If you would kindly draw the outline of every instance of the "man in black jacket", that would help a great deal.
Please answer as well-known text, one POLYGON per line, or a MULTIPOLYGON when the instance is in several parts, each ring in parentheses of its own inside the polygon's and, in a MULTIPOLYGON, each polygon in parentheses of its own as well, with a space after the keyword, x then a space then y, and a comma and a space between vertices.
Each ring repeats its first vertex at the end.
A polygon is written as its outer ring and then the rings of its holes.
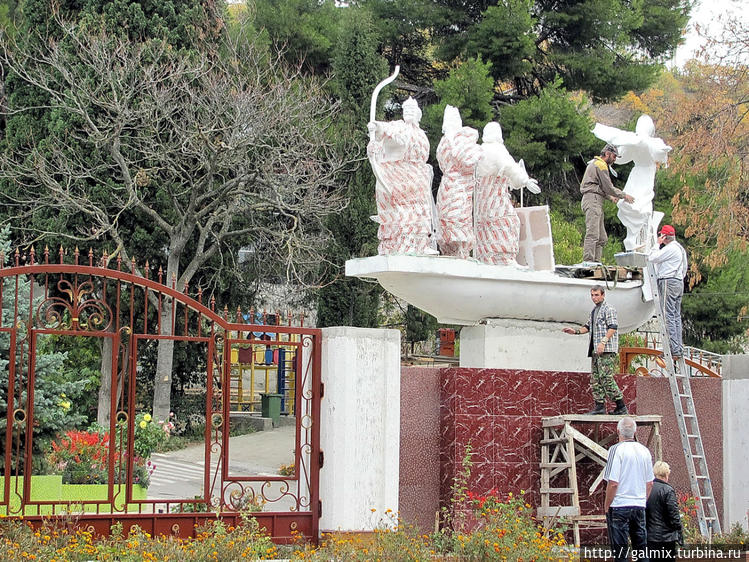
POLYGON ((654 464, 653 470, 655 477, 651 493, 647 500, 646 508, 647 542, 651 560, 675 560, 677 556, 677 544, 683 544, 682 526, 676 494, 672 486, 668 482, 670 471, 669 465, 661 460, 654 464))

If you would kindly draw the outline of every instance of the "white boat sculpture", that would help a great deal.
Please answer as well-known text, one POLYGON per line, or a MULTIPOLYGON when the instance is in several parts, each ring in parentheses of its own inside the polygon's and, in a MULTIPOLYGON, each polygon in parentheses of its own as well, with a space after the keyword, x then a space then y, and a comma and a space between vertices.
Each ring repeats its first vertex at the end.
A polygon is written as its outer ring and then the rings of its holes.
POLYGON ((394 255, 390 254, 347 260, 345 268, 347 276, 376 279, 385 290, 436 317, 443 324, 474 325, 486 319, 497 318, 581 324, 587 323, 593 305, 590 298, 590 288, 598 283, 606 288, 606 299, 617 309, 620 332, 632 331, 650 319, 654 313, 653 300, 645 300, 642 280, 631 280, 618 282, 568 277, 563 273, 570 273, 574 268, 560 267, 555 271, 532 271, 522 266, 488 265, 475 260, 441 256, 394 255))

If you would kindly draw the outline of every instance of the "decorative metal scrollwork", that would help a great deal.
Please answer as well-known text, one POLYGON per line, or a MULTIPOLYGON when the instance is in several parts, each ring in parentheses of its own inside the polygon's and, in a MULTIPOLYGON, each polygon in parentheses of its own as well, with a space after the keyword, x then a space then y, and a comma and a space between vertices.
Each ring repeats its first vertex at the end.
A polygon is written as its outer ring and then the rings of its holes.
POLYGON ((44 300, 38 305, 36 314, 37 324, 45 329, 61 329, 77 331, 107 331, 112 323, 113 314, 109 305, 100 298, 94 297, 94 286, 92 281, 86 281, 78 285, 74 285, 66 279, 61 279, 57 285, 60 292, 68 296, 67 300, 61 297, 51 297, 44 300))

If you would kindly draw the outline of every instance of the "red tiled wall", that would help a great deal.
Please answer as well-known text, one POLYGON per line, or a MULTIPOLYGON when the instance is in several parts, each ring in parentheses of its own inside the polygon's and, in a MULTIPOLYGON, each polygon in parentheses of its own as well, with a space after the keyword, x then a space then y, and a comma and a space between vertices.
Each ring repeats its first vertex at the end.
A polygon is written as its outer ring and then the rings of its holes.
MULTIPOLYGON (((491 369, 403 367, 401 380, 401 476, 400 507, 401 517, 427 531, 433 527, 435 510, 449 503, 450 489, 470 440, 473 450, 473 463, 470 489, 477 493, 485 493, 495 487, 502 493, 526 491, 533 506, 539 506, 541 421, 543 417, 571 413, 583 413, 592 407, 588 373, 551 372, 491 369)), ((677 488, 688 489, 688 482, 667 380, 618 374, 617 379, 631 413, 663 415, 662 436, 664 458, 672 467, 672 481, 677 488)), ((720 514, 722 507, 722 463, 721 388, 719 379, 693 379, 693 389, 720 514)), ((586 492, 600 471, 600 466, 584 458, 577 465, 583 513, 601 512, 603 500, 603 485, 591 496, 586 492)), ((603 427, 603 431, 616 432, 613 425, 603 427)))
MULTIPOLYGON (((502 493, 526 491, 532 505, 539 506, 541 418, 549 416, 585 412, 592 407, 588 373, 578 373, 488 369, 449 368, 441 371, 441 443, 440 447, 441 479, 440 497, 444 506, 448 500, 452 482, 461 465, 466 445, 471 442, 473 467, 469 488, 476 493, 485 493, 494 488, 502 493)), ((621 374, 617 379, 630 409, 635 412, 635 376, 621 374)), ((583 479, 587 477, 584 464, 578 469, 583 479)))

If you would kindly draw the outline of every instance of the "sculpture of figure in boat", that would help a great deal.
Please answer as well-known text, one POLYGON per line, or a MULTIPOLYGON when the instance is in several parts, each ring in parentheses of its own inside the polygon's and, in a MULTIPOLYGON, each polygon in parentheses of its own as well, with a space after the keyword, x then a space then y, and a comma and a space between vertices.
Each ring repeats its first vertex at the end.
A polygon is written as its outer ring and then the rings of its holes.
POLYGON ((403 119, 388 122, 372 121, 367 125, 371 138, 366 150, 376 178, 376 201, 378 214, 374 219, 378 224, 379 254, 437 254, 435 230, 435 220, 436 210, 431 190, 433 175, 432 167, 426 162, 429 156, 429 142, 425 133, 420 127, 421 112, 416 101, 409 97, 403 104, 403 119))
POLYGON ((527 188, 533 193, 540 193, 537 182, 528 176, 523 161, 515 162, 504 144, 500 124, 495 122, 490 122, 484 127, 482 139, 482 156, 477 165, 476 173, 477 179, 474 195, 475 248, 474 255, 479 261, 489 264, 516 265, 515 258, 518 252, 520 221, 510 199, 509 189, 527 188))
POLYGON ((469 258, 474 244, 473 199, 476 165, 482 155, 482 149, 477 143, 479 136, 478 130, 463 125, 459 110, 448 104, 445 109, 442 128, 443 136, 436 150, 436 156, 443 174, 437 196, 438 228, 438 241, 441 254, 463 258, 469 258))

